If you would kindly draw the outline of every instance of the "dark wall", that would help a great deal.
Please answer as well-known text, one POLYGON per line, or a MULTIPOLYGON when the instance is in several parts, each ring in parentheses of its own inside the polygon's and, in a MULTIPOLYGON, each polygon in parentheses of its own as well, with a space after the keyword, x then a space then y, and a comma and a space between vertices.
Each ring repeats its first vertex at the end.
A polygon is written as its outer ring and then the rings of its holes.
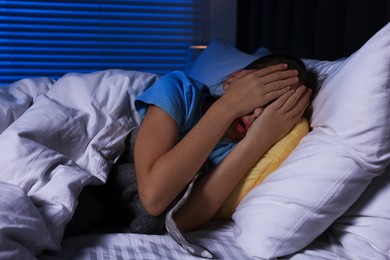
POLYGON ((243 51, 251 53, 261 46, 266 47, 277 53, 284 53, 296 55, 300 57, 332 60, 349 55, 361 47, 373 34, 390 21, 390 0, 239 0, 237 4, 237 48, 243 51))

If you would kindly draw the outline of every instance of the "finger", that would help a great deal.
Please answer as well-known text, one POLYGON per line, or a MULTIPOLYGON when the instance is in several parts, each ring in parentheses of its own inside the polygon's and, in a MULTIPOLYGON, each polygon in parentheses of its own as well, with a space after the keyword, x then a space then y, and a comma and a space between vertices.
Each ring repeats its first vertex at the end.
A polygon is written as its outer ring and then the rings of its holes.
POLYGON ((265 84, 263 85, 272 84, 275 82, 281 81, 289 79, 298 79, 298 71, 294 70, 287 70, 285 71, 275 72, 267 75, 262 78, 262 82, 265 84))
POLYGON ((271 65, 261 69, 255 70, 254 74, 258 77, 262 77, 264 76, 275 72, 282 71, 286 70, 288 68, 287 64, 278 64, 276 65, 271 65))
POLYGON ((253 116, 257 118, 258 117, 261 115, 264 110, 264 107, 258 107, 260 108, 256 108, 253 113, 253 116))
POLYGON ((269 109, 277 110, 282 108, 283 106, 293 94, 294 94, 295 90, 289 90, 282 95, 281 95, 267 107, 271 108, 269 109))
POLYGON ((254 73, 252 74, 257 77, 262 79, 262 83, 265 84, 271 83, 278 80, 281 80, 299 75, 297 70, 286 70, 288 69, 288 65, 284 63, 280 63, 282 64, 270 65, 261 69, 254 70, 250 71, 254 73))
POLYGON ((312 91, 311 89, 307 89, 304 94, 301 98, 302 102, 300 100, 300 104, 297 106, 299 110, 300 108, 299 116, 302 116, 310 104, 312 91))
POLYGON ((274 100, 278 99, 290 91, 293 91, 289 94, 292 94, 294 91, 291 90, 290 86, 288 86, 281 89, 269 92, 264 94, 264 103, 266 104, 274 100))
POLYGON ((290 110, 295 107, 299 106, 299 102, 306 91, 306 87, 302 85, 303 86, 298 87, 296 90, 288 99, 283 105, 282 107, 282 111, 286 112, 290 110))
POLYGON ((297 104, 288 112, 290 113, 292 117, 302 117, 302 116, 309 105, 310 103, 310 98, 312 91, 309 89, 307 89, 297 102, 297 104))
POLYGON ((241 70, 237 76, 236 79, 239 79, 245 77, 247 75, 255 72, 255 70, 241 70))
POLYGON ((297 84, 299 82, 299 78, 297 77, 293 77, 283 80, 279 80, 263 86, 263 90, 264 96, 267 100, 268 101, 278 98, 292 88, 290 86, 297 84))
POLYGON ((264 86, 263 88, 265 93, 270 92, 277 91, 286 87, 294 85, 298 83, 299 82, 299 78, 297 77, 292 77, 290 78, 279 80, 274 81, 265 85, 264 86))

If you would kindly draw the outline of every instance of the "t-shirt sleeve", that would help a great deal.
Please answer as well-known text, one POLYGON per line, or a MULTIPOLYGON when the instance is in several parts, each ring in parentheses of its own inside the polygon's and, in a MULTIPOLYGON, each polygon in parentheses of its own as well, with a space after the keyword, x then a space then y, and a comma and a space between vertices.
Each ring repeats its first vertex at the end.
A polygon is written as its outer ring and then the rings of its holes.
POLYGON ((186 112, 185 105, 183 99, 184 93, 182 80, 175 74, 171 73, 161 77, 160 79, 142 94, 140 96, 135 102, 135 105, 138 112, 143 117, 145 117, 149 105, 154 105, 159 107, 172 117, 179 127, 181 125, 186 112))

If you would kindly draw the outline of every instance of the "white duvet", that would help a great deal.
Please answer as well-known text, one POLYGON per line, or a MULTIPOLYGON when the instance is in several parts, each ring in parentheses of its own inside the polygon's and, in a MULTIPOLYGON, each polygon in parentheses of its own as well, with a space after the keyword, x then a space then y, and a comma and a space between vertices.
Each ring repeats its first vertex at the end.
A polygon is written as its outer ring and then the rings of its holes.
POLYGON ((58 251, 65 226, 70 219, 76 207, 77 197, 84 185, 91 183, 101 183, 105 181, 110 168, 124 149, 123 141, 131 129, 140 123, 140 118, 134 107, 134 99, 146 88, 155 82, 159 76, 153 74, 133 71, 109 70, 86 74, 68 74, 56 81, 46 78, 25 79, 0 89, 0 173, 0 259, 29 259, 46 249, 58 251))

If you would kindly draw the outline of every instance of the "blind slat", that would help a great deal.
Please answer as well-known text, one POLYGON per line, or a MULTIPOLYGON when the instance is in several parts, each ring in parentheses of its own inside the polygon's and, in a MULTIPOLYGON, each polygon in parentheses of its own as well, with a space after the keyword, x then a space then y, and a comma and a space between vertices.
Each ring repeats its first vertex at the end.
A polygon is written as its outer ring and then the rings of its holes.
POLYGON ((33 1, 21 0, 0 0, 0 87, 9 84, 14 81, 25 77, 46 76, 56 79, 69 72, 88 72, 113 68, 118 69, 135 70, 163 74, 173 70, 183 70, 185 65, 188 46, 198 44, 206 44, 209 40, 209 0, 97 0, 93 1, 65 0, 54 1, 50 0, 33 1))

